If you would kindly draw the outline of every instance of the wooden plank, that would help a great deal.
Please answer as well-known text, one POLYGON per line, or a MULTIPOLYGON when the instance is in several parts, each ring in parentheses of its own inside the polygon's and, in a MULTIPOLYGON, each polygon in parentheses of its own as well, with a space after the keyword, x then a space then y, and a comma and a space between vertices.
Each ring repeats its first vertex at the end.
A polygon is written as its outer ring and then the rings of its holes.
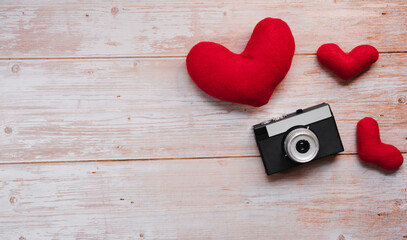
POLYGON ((0 162, 9 162, 133 159, 239 156, 259 156, 251 128, 254 124, 294 111, 299 108, 308 107, 325 101, 331 104, 347 154, 356 152, 355 130, 356 122, 367 115, 378 119, 382 132, 382 138, 385 142, 396 145, 403 152, 407 152, 407 114, 406 107, 407 87, 405 65, 407 54, 382 54, 378 62, 356 80, 349 83, 343 83, 319 66, 315 56, 295 56, 292 68, 283 82, 276 90, 269 104, 260 108, 256 108, 219 101, 205 94, 195 86, 187 75, 184 58, 136 59, 52 60, 22 60, 0 61, 0 162))
POLYGON ((5 1, 0 4, 0 58, 43 58, 145 56, 185 56, 193 45, 200 41, 215 41, 224 45, 236 52, 242 51, 256 23, 266 17, 283 18, 290 26, 296 40, 296 54, 313 54, 322 43, 335 42, 339 44, 347 51, 360 44, 372 44, 382 52, 407 51, 407 27, 405 23, 407 8, 407 1, 393 1, 389 2, 377 1, 358 2, 350 1, 330 1, 323 3, 317 0, 311 1, 276 1, 257 1, 253 4, 249 1, 217 1, 213 0, 195 2, 191 1, 147 1, 136 2, 128 1, 105 1, 101 2, 67 1, 63 4, 54 4, 49 1, 5 1))
POLYGON ((266 177, 260 158, 238 158, 195 160, 99 162, 76 163, 18 164, 2 165, 0 169, 0 239, 116 239, 293 239, 299 238, 304 239, 404 239, 407 235, 407 170, 405 166, 390 175, 360 162, 355 155, 342 155, 337 157, 316 161, 285 173, 266 177))

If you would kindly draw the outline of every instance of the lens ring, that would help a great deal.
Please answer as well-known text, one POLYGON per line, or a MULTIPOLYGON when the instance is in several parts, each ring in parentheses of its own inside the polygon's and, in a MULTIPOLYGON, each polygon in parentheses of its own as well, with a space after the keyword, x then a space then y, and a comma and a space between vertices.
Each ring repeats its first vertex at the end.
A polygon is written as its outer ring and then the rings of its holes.
MULTIPOLYGON (((317 136, 310 130, 306 128, 297 128, 289 132, 284 141, 284 149, 286 153, 289 158, 296 162, 303 163, 309 162, 315 158, 319 150, 319 142, 317 136), (298 150, 297 145, 301 142, 308 142, 309 148, 306 152, 306 146, 301 146, 305 149, 299 148, 298 150)), ((299 144, 302 145, 304 144, 299 144)))

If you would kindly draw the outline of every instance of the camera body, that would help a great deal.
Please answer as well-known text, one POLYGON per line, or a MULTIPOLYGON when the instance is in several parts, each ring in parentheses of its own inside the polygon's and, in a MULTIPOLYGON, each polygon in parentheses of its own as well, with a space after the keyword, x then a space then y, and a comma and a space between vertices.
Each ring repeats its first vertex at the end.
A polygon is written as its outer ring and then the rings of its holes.
POLYGON ((270 120, 253 126, 256 140, 266 171, 267 175, 275 173, 327 156, 336 154, 344 150, 334 117, 328 103, 324 103, 305 109, 300 109, 279 119, 270 120))

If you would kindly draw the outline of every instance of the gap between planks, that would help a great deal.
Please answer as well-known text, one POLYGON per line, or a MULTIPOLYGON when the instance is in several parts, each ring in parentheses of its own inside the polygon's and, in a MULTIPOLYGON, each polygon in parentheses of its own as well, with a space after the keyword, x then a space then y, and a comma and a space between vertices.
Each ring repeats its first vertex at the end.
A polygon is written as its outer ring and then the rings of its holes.
MULTIPOLYGON (((143 59, 161 59, 182 58, 186 58, 186 55, 160 56, 153 56, 143 55, 139 56, 133 55, 135 56, 132 55, 128 56, 105 56, 89 57, 91 56, 85 57, 87 56, 79 57, 39 57, 17 58, 4 58, 0 57, 0 61, 21 60, 65 60, 63 59, 70 60, 76 60, 74 59, 82 60, 103 59, 138 59, 136 58, 143 59)), ((379 54, 406 54, 407 52, 407 51, 379 51, 379 54)), ((300 56, 316 56, 316 53, 296 53, 293 55, 300 56)))
MULTIPOLYGON (((260 158, 260 155, 249 155, 245 156, 218 156, 196 157, 189 157, 167 158, 144 158, 136 159, 138 158, 122 159, 114 159, 98 160, 88 159, 90 160, 85 159, 81 160, 68 160, 60 161, 56 160, 52 161, 33 161, 11 162, 0 162, 0 166, 3 165, 8 165, 31 164, 41 164, 70 163, 83 163, 90 162, 88 163, 97 162, 120 162, 143 161, 157 161, 164 160, 168 161, 175 160, 197 160, 220 159, 235 159, 240 158, 238 159, 245 158, 260 158)), ((336 155, 345 156, 350 156, 354 155, 357 156, 357 153, 340 153, 336 155)), ((404 156, 407 152, 401 152, 404 156)), ((331 156, 336 156, 335 154, 331 156)))

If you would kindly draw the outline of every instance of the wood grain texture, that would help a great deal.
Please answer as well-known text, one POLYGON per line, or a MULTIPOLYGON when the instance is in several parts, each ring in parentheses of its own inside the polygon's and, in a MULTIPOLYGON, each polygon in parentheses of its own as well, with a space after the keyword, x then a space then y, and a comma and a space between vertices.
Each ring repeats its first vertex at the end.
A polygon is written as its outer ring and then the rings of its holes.
POLYGON ((315 56, 295 56, 292 68, 265 107, 257 108, 223 102, 208 96, 195 86, 187 74, 184 58, 85 60, 0 61, 1 76, 0 103, 0 162, 9 162, 136 159, 238 156, 258 156, 258 152, 251 126, 274 117, 323 102, 331 104, 345 148, 345 153, 356 153, 355 132, 357 121, 367 116, 375 117, 380 124, 383 141, 395 145, 403 152, 407 152, 407 107, 405 99, 407 95, 407 76, 404 65, 407 60, 407 54, 382 54, 378 62, 367 72, 351 83, 344 84, 318 64, 315 56))
POLYGON ((333 240, 366 239, 407 239, 407 170, 405 166, 392 174, 360 162, 356 154, 355 129, 358 119, 369 116, 378 120, 383 141, 395 145, 407 156, 407 1, 382 1, 321 0, 197 1, 64 0, 56 2, 49 0, 2 0, 0 4, 0 240, 65 239, 329 239, 333 240), (206 95, 193 84, 186 71, 185 57, 191 47, 199 41, 217 41, 236 53, 243 50, 256 23, 265 17, 283 18, 290 26, 296 40, 296 52, 291 70, 265 107, 255 108, 219 101, 206 95), (317 161, 267 178, 252 134, 251 125, 321 102, 328 102, 334 112, 345 148, 344 154, 317 161), (381 53, 378 62, 352 82, 344 83, 319 65, 314 54, 320 45, 328 42, 338 43, 346 52, 361 44, 373 44, 381 53))
POLYGON ((0 58, 45 58, 124 56, 185 56, 193 45, 200 41, 214 41, 223 44, 233 51, 238 52, 242 51, 256 23, 266 17, 281 18, 289 24, 296 40, 296 52, 300 54, 315 53, 318 47, 324 43, 331 42, 337 43, 347 51, 360 44, 372 44, 382 52, 407 51, 407 23, 406 25, 407 1, 344 1, 257 1, 253 3, 249 1, 212 1, 142 1, 138 2, 126 1, 67 1, 63 4, 55 4, 51 1, 26 2, 4 1, 0 5, 0 58))
POLYGON ((6 239, 83 239, 309 239, 403 239, 407 234, 407 170, 405 166, 390 175, 362 163, 354 155, 337 157, 316 161, 285 173, 266 177, 260 158, 242 158, 194 160, 104 162, 0 165, 0 239, 6 239))

